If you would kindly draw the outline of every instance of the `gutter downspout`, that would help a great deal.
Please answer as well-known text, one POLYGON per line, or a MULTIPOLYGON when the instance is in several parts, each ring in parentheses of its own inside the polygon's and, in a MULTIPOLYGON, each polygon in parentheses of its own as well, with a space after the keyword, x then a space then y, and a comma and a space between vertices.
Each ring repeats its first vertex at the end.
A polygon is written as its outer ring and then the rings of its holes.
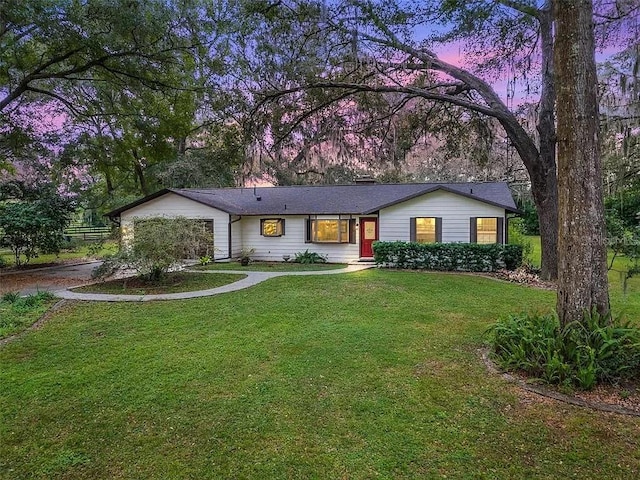
POLYGON ((228 214, 229 221, 228 224, 228 257, 224 258, 226 259, 231 259, 232 257, 232 224, 233 224, 241 220, 242 218, 240 215, 236 220, 232 220, 232 215, 228 214))

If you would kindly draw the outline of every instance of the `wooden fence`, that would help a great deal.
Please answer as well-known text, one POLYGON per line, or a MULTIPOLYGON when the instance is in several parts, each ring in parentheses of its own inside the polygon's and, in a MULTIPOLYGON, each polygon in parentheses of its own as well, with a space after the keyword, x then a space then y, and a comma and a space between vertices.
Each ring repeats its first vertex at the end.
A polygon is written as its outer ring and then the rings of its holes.
POLYGON ((68 228, 64 230, 64 236, 67 237, 85 240, 98 240, 106 238, 110 236, 112 232, 111 227, 107 226, 102 227, 80 226, 74 226, 68 228))

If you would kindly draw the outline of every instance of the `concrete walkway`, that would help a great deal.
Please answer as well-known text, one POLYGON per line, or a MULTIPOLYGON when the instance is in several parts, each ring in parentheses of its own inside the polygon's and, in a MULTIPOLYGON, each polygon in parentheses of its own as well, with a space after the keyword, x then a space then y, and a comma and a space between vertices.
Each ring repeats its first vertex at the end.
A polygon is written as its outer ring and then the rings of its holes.
POLYGON ((185 270, 193 273, 208 274, 215 274, 226 273, 247 275, 243 279, 226 285, 206 290, 165 294, 145 295, 124 295, 89 293, 79 293, 64 289, 54 291, 53 294, 61 298, 71 300, 118 302, 139 302, 161 300, 173 300, 203 297, 216 295, 248 288, 263 282, 269 279, 284 276, 330 275, 355 272, 371 268, 374 264, 354 264, 341 269, 313 271, 271 272, 224 270, 185 270))

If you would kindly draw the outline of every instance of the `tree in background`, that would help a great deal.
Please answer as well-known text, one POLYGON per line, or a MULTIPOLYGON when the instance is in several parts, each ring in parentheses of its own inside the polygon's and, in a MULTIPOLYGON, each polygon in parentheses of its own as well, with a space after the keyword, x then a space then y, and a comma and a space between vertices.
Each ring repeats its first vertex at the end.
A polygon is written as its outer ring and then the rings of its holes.
POLYGON ((50 184, 35 186, 28 186, 20 183, 3 185, 0 195, 0 232, 3 232, 2 242, 12 250, 16 267, 21 264, 21 256, 25 256, 25 264, 42 253, 59 253, 64 240, 63 232, 70 222, 75 206, 73 199, 60 194, 54 185, 50 184))
MULTIPOLYGON (((551 2, 505 1, 389 2, 356 1, 333 4, 311 1, 278 2, 266 5, 259 3, 252 13, 265 19, 256 30, 257 60, 262 52, 278 59, 276 74, 258 84, 267 86, 259 93, 270 110, 275 102, 278 108, 295 102, 301 107, 296 115, 288 115, 290 123, 296 126, 315 115, 333 115, 335 104, 342 105, 343 112, 355 104, 365 106, 361 112, 375 122, 401 117, 405 112, 415 113, 415 121, 406 125, 446 123, 446 114, 453 114, 457 124, 472 128, 489 118, 500 124, 511 146, 518 153, 528 172, 541 227, 543 278, 554 278, 557 273, 557 213, 555 102, 553 44, 554 40, 551 2), (495 78, 504 76, 540 94, 535 108, 520 109, 513 101, 514 87, 510 88, 507 100, 503 101, 490 84, 495 78), (446 60, 436 49, 460 41, 469 62, 464 68, 446 60), (278 38, 277 46, 269 38, 278 38)), ((612 38, 614 18, 633 20, 634 4, 602 4, 600 14, 608 19, 607 37, 612 38)), ((382 138, 394 137, 394 129, 383 130, 382 138)), ((491 136, 485 135, 475 136, 477 146, 491 136)), ((346 126, 352 129, 360 122, 350 119, 346 126)), ((408 127, 398 137, 404 141, 408 127)), ((446 141, 456 141, 455 132, 446 141)))
POLYGON ((3 0, 0 14, 0 167, 20 177, 25 163, 34 164, 45 161, 52 166, 53 171, 65 169, 87 176, 94 188, 90 196, 92 207, 107 208, 122 199, 148 193, 162 186, 160 179, 166 165, 182 157, 191 137, 202 134, 211 126, 233 121, 229 94, 234 86, 226 75, 235 64, 225 61, 229 53, 229 33, 242 23, 233 20, 235 8, 233 4, 181 0, 62 2, 54 0, 3 0), (54 124, 56 138, 42 138, 42 125, 48 120, 54 124))

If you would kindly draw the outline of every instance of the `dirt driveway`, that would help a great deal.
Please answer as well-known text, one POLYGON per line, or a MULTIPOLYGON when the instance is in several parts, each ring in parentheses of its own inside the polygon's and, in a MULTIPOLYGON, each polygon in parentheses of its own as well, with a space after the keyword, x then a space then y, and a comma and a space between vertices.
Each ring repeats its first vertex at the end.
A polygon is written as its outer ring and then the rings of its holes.
POLYGON ((20 292, 23 296, 45 290, 50 291, 58 290, 64 288, 81 285, 90 281, 92 270, 100 264, 99 260, 94 262, 71 265, 59 265, 23 271, 0 272, 0 295, 7 292, 20 292))

